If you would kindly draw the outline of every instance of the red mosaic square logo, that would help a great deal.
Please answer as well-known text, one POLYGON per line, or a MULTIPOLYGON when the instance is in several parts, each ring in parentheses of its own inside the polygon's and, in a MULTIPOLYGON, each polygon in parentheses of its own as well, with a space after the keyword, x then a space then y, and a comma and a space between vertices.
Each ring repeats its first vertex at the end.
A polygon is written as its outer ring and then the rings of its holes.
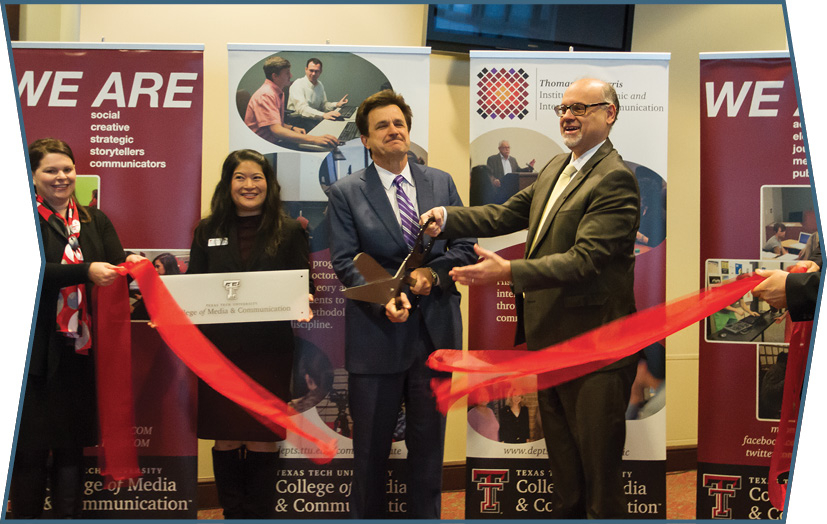
POLYGON ((528 73, 521 68, 517 70, 510 68, 484 68, 478 73, 477 92, 477 112, 481 118, 522 119, 528 114, 528 73))

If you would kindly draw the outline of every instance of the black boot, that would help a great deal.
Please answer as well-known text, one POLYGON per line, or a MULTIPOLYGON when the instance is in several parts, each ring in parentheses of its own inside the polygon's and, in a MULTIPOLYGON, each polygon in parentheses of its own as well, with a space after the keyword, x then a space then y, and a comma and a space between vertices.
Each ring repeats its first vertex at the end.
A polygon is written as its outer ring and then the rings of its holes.
POLYGON ((35 519, 40 517, 43 511, 46 489, 48 450, 27 451, 19 449, 16 452, 10 487, 11 515, 16 519, 35 519))
POLYGON ((52 456, 53 460, 51 470, 51 502, 53 519, 76 519, 81 517, 83 484, 83 469, 82 465, 83 453, 83 448, 53 449, 52 456))
POLYGON ((278 452, 255 452, 247 450, 244 465, 244 497, 243 508, 244 518, 251 519, 270 519, 275 518, 275 506, 277 497, 276 488, 278 473, 278 452))
POLYGON ((220 450, 212 449, 213 465, 217 494, 225 519, 244 519, 242 505, 244 498, 244 486, 243 455, 246 450, 242 447, 231 450, 220 450))

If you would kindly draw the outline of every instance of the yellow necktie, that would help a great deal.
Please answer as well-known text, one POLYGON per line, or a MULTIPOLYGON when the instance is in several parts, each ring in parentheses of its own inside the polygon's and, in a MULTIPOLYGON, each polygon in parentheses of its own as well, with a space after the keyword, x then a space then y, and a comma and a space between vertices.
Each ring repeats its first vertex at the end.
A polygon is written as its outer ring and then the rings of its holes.
POLYGON ((535 234, 529 254, 533 252, 536 247, 540 234, 551 209, 560 195, 567 186, 573 176, 577 172, 577 168, 572 164, 568 164, 560 175, 546 203, 542 216, 535 234))

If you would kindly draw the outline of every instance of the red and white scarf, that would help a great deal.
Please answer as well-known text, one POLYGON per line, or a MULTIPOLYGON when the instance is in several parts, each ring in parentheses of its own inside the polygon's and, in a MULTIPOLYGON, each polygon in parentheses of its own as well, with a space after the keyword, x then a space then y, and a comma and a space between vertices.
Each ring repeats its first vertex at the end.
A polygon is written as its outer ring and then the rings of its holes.
MULTIPOLYGON (((76 353, 86 355, 91 345, 91 323, 88 313, 88 303, 85 283, 62 288, 58 296, 56 326, 58 332, 69 338, 73 338, 76 353)), ((39 194, 36 198, 38 213, 50 226, 58 230, 67 240, 61 262, 63 264, 79 264, 83 262, 83 257, 80 246, 79 239, 81 224, 78 218, 78 212, 74 199, 70 199, 65 218, 51 210, 39 194)))

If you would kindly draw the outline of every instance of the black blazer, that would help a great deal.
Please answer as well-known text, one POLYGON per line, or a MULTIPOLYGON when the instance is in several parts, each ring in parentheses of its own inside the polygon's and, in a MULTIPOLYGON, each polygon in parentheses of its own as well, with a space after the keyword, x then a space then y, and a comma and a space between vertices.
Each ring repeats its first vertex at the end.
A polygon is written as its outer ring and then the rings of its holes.
MULTIPOLYGON (((309 248, 307 234, 298 221, 286 216, 283 223, 283 237, 276 253, 272 255, 265 253, 264 246, 257 243, 253 248, 250 258, 245 265, 242 261, 239 250, 236 228, 232 226, 226 236, 228 240, 227 245, 208 246, 208 239, 217 236, 215 232, 205 230, 206 220, 202 220, 196 228, 190 253, 190 259, 187 274, 305 269, 309 269, 309 248)), ((200 325, 200 329, 222 352, 229 354, 238 351, 250 351, 265 350, 279 344, 289 348, 292 358, 292 340, 293 334, 290 321, 256 322, 200 325), (291 344, 281 344, 287 341, 291 344)))
MULTIPOLYGON (((81 223, 79 241, 84 259, 82 264, 62 264, 61 261, 67 241, 67 237, 60 227, 54 227, 39 217, 43 250, 44 270, 36 323, 32 341, 32 348, 28 374, 38 376, 51 376, 57 368, 62 355, 69 351, 74 351, 70 339, 56 332, 57 301, 60 289, 66 286, 86 283, 87 296, 92 297, 92 284, 88 280, 88 272, 91 262, 107 262, 119 265, 127 258, 114 227, 106 215, 98 209, 86 208, 92 220, 87 223, 81 223)), ((90 299, 90 307, 94 306, 90 299)))

